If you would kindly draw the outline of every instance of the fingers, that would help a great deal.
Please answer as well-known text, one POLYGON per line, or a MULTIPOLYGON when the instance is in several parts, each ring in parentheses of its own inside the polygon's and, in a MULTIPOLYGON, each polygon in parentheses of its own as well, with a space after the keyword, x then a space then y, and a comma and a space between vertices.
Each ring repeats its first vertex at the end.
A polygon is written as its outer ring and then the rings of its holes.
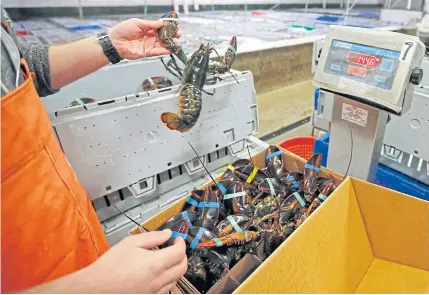
POLYGON ((181 238, 176 238, 173 245, 169 247, 156 251, 155 252, 154 254, 157 255, 158 263, 160 269, 167 269, 178 264, 182 262, 185 257, 186 259, 186 245, 183 239, 181 238))
POLYGON ((162 231, 156 231, 138 234, 137 235, 133 235, 124 240, 127 243, 146 249, 151 249, 157 246, 164 244, 171 236, 171 230, 167 229, 166 229, 162 231))
POLYGON ((169 284, 164 287, 159 291, 156 293, 161 294, 168 294, 174 287, 177 283, 177 281, 173 281, 175 282, 169 284))
POLYGON ((176 35, 175 38, 179 38, 183 35, 183 31, 181 30, 179 30, 176 35))
MULTIPOLYGON (((184 276, 187 270, 187 257, 185 256, 179 264, 175 265, 172 267, 167 269, 162 273, 160 274, 159 278, 159 282, 161 282, 161 285, 170 285, 171 283, 175 283, 180 277, 184 276)), ((170 289, 168 291, 172 289, 170 287, 170 289)))
POLYGON ((163 25, 163 21, 159 20, 155 21, 139 19, 136 19, 136 23, 139 27, 141 29, 146 31, 147 30, 156 30, 162 26, 163 25))

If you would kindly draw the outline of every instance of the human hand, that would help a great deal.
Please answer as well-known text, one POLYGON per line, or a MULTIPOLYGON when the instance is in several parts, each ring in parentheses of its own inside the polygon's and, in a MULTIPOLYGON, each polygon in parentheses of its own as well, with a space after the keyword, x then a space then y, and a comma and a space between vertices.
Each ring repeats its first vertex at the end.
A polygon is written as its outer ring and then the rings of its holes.
MULTIPOLYGON (((109 29, 108 33, 113 45, 116 49, 122 58, 133 60, 152 56, 165 55, 170 53, 162 42, 158 38, 157 33, 157 29, 163 25, 163 21, 160 20, 156 21, 144 20, 136 18, 133 18, 128 20, 124 21, 109 29)), ((180 37, 180 31, 176 37, 180 37)))
POLYGON ((176 238, 172 246, 158 250, 151 250, 151 248, 161 245, 167 241, 171 236, 171 230, 164 230, 135 235, 127 237, 104 254, 94 263, 82 271, 82 275, 90 281, 96 293, 157 293, 164 294, 169 292, 175 285, 178 279, 186 273, 187 268, 186 245, 182 238, 176 238))

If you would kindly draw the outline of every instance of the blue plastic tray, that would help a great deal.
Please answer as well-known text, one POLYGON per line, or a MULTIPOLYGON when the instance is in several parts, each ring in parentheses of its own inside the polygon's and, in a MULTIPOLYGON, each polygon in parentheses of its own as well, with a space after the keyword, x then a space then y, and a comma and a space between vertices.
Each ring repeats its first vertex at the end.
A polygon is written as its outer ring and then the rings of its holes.
MULTIPOLYGON (((375 183, 381 186, 425 200, 429 201, 429 186, 426 185, 399 172, 385 166, 381 164, 379 164, 376 174, 376 179, 375 183)), ((322 153, 322 160, 321 164, 326 167, 329 145, 329 132, 328 132, 320 137, 316 139, 314 146, 314 153, 322 153)))

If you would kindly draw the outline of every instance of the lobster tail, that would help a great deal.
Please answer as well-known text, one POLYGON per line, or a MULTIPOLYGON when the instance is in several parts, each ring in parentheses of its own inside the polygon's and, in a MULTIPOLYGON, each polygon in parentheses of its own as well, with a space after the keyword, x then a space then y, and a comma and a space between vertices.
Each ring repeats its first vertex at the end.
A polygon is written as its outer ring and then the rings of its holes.
POLYGON ((190 129, 180 116, 174 113, 168 112, 166 113, 162 113, 161 116, 161 121, 171 130, 176 130, 180 132, 186 132, 190 129))

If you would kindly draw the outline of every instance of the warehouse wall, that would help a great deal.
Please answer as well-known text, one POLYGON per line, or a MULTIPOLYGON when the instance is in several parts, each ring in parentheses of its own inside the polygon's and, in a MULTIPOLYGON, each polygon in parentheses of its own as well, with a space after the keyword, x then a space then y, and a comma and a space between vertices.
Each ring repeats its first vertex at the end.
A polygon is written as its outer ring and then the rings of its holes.
POLYGON ((293 84, 308 80, 312 78, 311 72, 313 43, 308 43, 300 45, 283 47, 259 51, 244 53, 237 55, 233 68, 239 70, 250 70, 254 76, 254 83, 257 93, 260 94, 293 84))

